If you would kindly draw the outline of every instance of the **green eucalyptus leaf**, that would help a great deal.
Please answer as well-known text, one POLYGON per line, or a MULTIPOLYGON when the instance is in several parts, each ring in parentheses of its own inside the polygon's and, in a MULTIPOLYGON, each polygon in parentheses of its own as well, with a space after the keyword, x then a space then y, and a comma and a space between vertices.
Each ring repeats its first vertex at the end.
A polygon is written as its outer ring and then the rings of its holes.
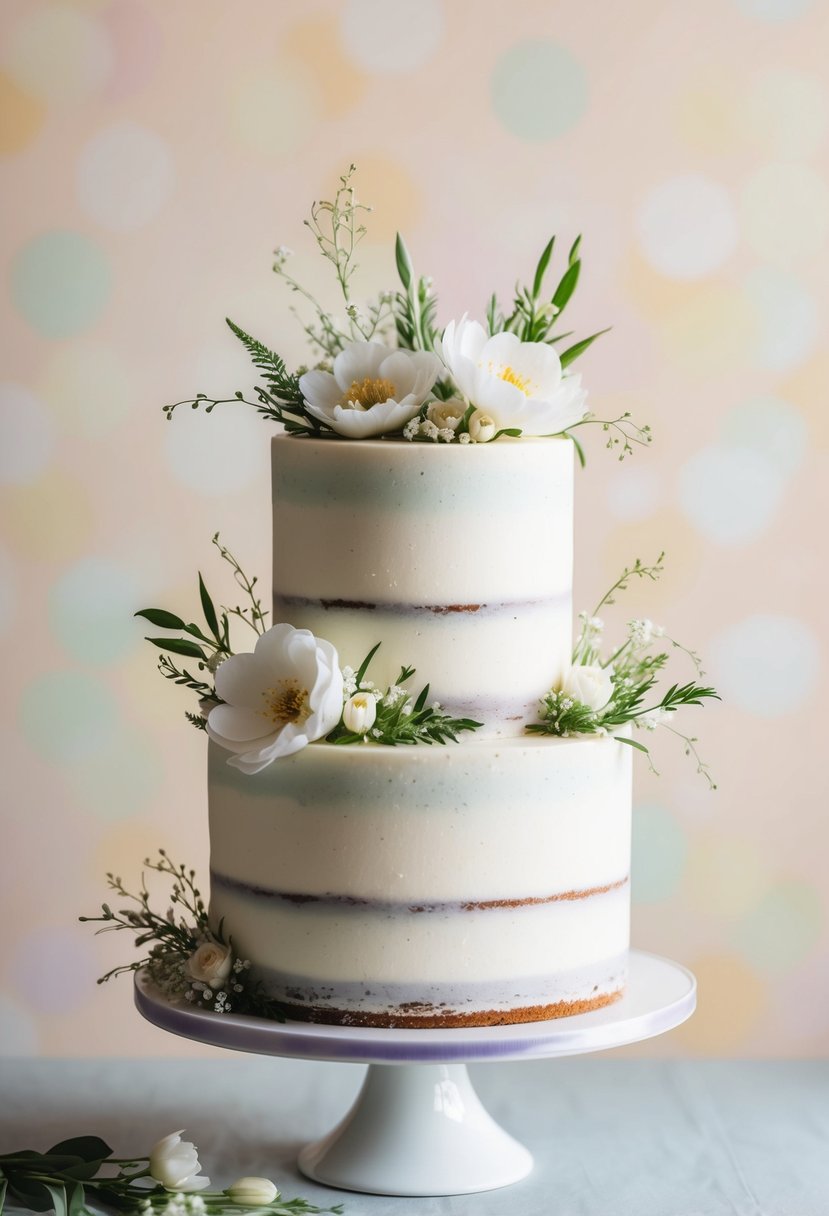
POLYGON ((113 1150, 104 1140, 95 1136, 82 1136, 65 1140, 56 1145, 48 1151, 48 1155, 59 1154, 75 1156, 87 1162, 95 1161, 100 1162, 111 1156, 113 1150))
POLYGON ((195 643, 184 639, 171 639, 146 637, 147 641, 161 649, 177 655, 198 658, 206 663, 207 657, 202 648, 195 643))
POLYGON ((220 641, 218 621, 217 616, 213 602, 206 588, 201 573, 199 573, 199 588, 202 607, 208 627, 215 638, 220 641))
POLYGON ((552 298, 552 303, 559 314, 563 311, 573 294, 577 285, 581 266, 580 261, 576 260, 567 269, 561 279, 552 298))
POLYGON ((28 1210, 39 1212, 50 1211, 53 1207, 54 1201, 47 1184, 32 1180, 24 1173, 9 1171, 7 1177, 9 1198, 28 1210))
POLYGON ((568 347, 560 356, 562 368, 565 368, 588 349, 596 339, 608 332, 611 327, 608 327, 568 347))
POLYGON ((536 268, 533 284, 532 294, 534 299, 537 299, 540 295, 543 280, 549 264, 553 251, 555 240, 555 235, 553 235, 543 251, 536 268))
POLYGON ((645 745, 638 741, 624 736, 614 736, 614 740, 634 748, 648 755, 649 750, 645 745))
POLYGON ((174 614, 160 609, 144 609, 133 614, 137 617, 142 617, 157 627, 176 630, 184 628, 185 623, 181 618, 174 614))
POLYGON ((395 256, 398 273, 403 287, 408 290, 410 288, 414 275, 414 267, 406 246, 401 234, 397 232, 395 246, 395 256))
POLYGON ((68 1216, 84 1216, 86 1209, 85 1193, 83 1185, 80 1182, 76 1182, 67 1186, 66 1190, 67 1196, 67 1210, 68 1216))

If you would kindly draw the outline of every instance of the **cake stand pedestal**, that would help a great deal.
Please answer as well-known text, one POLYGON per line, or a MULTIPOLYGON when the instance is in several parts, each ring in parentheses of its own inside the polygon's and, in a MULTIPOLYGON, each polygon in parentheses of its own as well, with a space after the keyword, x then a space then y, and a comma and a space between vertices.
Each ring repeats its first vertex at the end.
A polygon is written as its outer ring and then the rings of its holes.
POLYGON ((370 1064, 363 1086, 350 1111, 325 1138, 301 1150, 298 1167, 309 1178, 335 1188, 386 1195, 427 1196, 462 1194, 504 1187, 525 1177, 532 1169, 532 1155, 493 1120, 479 1101, 467 1073, 466 1064, 580 1054, 628 1044, 664 1033, 685 1021, 696 1007, 696 984, 692 973, 674 962, 639 951, 631 951, 627 992, 619 1002, 592 1012, 561 1019, 504 1026, 424 1030, 380 1029, 274 1022, 231 1014, 220 1015, 164 998, 141 972, 135 978, 135 999, 138 1010, 151 1023, 174 1034, 221 1047, 260 1054, 370 1064))

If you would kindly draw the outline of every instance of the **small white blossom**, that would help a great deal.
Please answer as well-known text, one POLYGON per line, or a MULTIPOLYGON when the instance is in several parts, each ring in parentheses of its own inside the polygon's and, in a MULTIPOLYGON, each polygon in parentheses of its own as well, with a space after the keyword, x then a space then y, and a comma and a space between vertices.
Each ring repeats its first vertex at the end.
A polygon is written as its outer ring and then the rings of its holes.
POLYGON ((458 442, 465 445, 469 444, 471 441, 471 437, 468 432, 462 432, 458 437, 458 442))
POLYGON ((439 429, 438 434, 439 440, 448 443, 452 442, 455 436, 454 433, 454 429, 448 427, 439 429))
POLYGON ((445 401, 437 401, 430 403, 427 412, 427 418, 439 428, 444 429, 456 430, 465 414, 467 408, 465 403, 456 398, 445 401))
POLYGON ((429 439, 437 440, 439 432, 438 428, 434 423, 427 419, 420 424, 420 434, 429 439))
POLYGON ((648 619, 635 619, 628 622, 628 628, 629 636, 634 645, 643 647, 649 645, 653 639, 663 636, 665 630, 648 619))
POLYGON ((604 629, 604 622, 600 617, 592 616, 587 620, 587 624, 591 631, 595 633, 601 633, 604 629))
POLYGON ((413 418, 404 426, 403 433, 404 438, 411 441, 417 434, 420 428, 419 420, 417 418, 413 418))
POLYGON ((352 732, 365 735, 373 727, 376 717, 377 699, 369 689, 355 693, 345 704, 343 711, 343 721, 346 728, 352 732))
POLYGON ((473 442, 484 443, 491 441, 495 436, 497 428, 494 419, 479 408, 473 412, 468 423, 469 433, 473 442))

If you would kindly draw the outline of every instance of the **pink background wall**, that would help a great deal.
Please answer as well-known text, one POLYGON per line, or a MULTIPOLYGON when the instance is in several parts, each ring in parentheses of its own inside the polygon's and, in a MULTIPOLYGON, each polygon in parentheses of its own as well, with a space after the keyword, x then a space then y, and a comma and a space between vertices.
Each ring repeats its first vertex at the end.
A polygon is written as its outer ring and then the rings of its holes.
POLYGON ((152 1054, 197 1052, 139 1022, 125 981, 96 990, 94 977, 127 955, 126 938, 97 938, 74 921, 105 898, 104 871, 135 877, 142 856, 160 846, 205 870, 204 739, 183 722, 188 698, 162 683, 132 610, 151 603, 196 613, 195 570, 221 578, 209 541, 216 529, 250 568, 269 580, 268 427, 243 408, 164 421, 160 406, 188 394, 250 387, 246 362, 222 323, 227 314, 298 362, 302 340, 269 262, 279 242, 297 250, 295 267, 333 300, 327 269, 313 252, 300 219, 353 159, 362 197, 376 206, 361 258, 365 295, 392 282, 391 238, 400 227, 419 267, 435 275, 442 323, 528 275, 550 231, 584 236, 584 275, 572 315, 578 331, 615 326, 581 364, 597 414, 628 408, 654 428, 655 444, 619 466, 593 434, 577 491, 577 600, 591 603, 627 561, 668 550, 664 582, 619 608, 617 623, 643 611, 701 650, 725 705, 687 713, 721 786, 711 795, 666 735, 658 752, 659 780, 637 765, 634 941, 689 963, 701 979, 700 1011, 686 1027, 643 1052, 814 1055, 829 1045, 824 618, 827 355, 821 341, 827 286, 826 5, 816 0, 635 0, 631 4, 409 0, 220 3, 216 0, 105 0, 71 3, 7 0, 2 9, 0 152, 7 216, 1 230, 4 381, 0 395, 0 575, 6 804, 1 842, 0 1044, 6 1052, 152 1054))

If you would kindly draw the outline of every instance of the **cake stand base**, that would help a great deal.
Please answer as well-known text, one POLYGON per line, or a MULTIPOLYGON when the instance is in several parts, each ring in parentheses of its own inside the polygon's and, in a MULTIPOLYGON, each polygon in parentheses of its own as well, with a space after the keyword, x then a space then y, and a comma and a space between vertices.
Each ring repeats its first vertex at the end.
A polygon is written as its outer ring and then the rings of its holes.
POLYGON ((636 1042, 668 1031, 689 1018, 696 1005, 696 986, 693 974, 674 962, 638 951, 631 951, 625 995, 616 1003, 588 1013, 542 1022, 486 1027, 419 1030, 331 1026, 292 1022, 280 1023, 232 1014, 221 1015, 166 999, 140 971, 135 980, 135 1003, 143 1016, 164 1030, 211 1045, 261 1054, 370 1064, 361 1092, 349 1112, 328 1135, 300 1152, 299 1167, 310 1179, 340 1189, 399 1196, 429 1196, 462 1194, 504 1187, 525 1177, 532 1169, 531 1153, 495 1123, 483 1108, 467 1075, 465 1063, 539 1058, 586 1053, 636 1042))
POLYGON ((394 1066, 373 1064, 369 1066, 362 1089, 348 1114, 325 1138, 301 1151, 298 1168, 310 1179, 341 1189, 402 1196, 431 1196, 474 1192, 504 1187, 530 1174, 533 1164, 531 1153, 503 1130, 486 1112, 472 1086, 465 1064, 400 1065, 394 1066))

